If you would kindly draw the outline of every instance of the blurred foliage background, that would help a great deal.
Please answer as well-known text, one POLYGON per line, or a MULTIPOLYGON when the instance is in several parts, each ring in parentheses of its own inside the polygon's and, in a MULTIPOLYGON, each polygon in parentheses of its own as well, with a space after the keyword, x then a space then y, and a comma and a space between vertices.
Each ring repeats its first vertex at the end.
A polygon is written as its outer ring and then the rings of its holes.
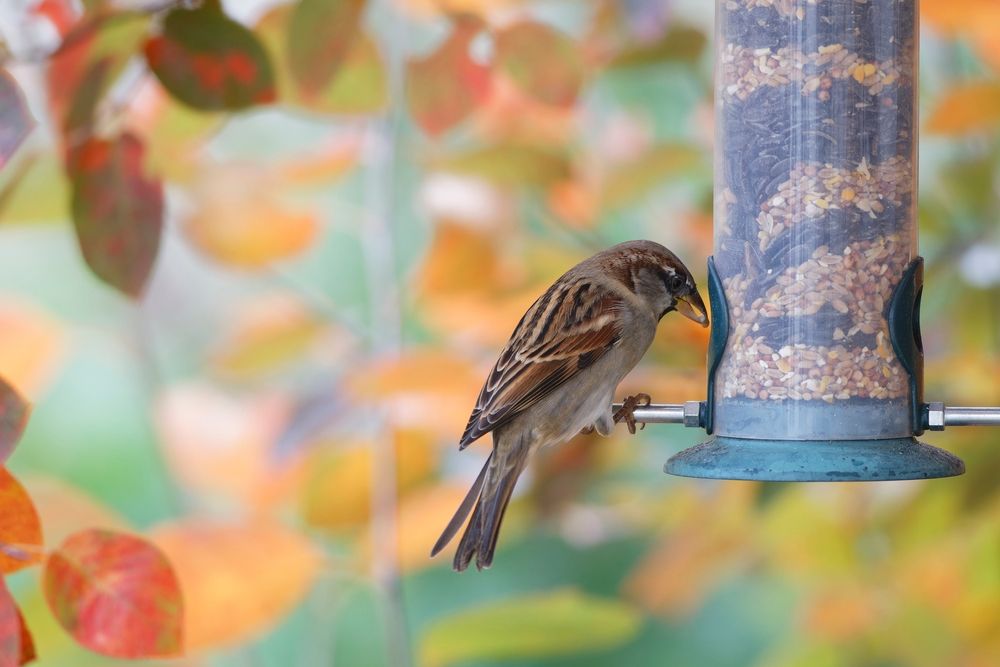
MULTIPOLYGON (((50 547, 81 526, 119 527, 143 534, 163 548, 181 577, 185 606, 186 666, 459 665, 966 666, 1000 665, 1000 435, 985 429, 953 429, 925 437, 965 458, 967 475, 942 481, 812 485, 698 481, 664 476, 664 459, 699 440, 697 432, 664 425, 606 439, 586 436, 540 456, 518 488, 491 571, 458 575, 426 554, 485 459, 485 441, 460 455, 455 445, 486 372, 524 309, 559 273, 599 248, 631 238, 651 238, 672 247, 704 280, 704 260, 711 251, 712 3, 705 0, 389 0, 369 2, 346 35, 317 33, 343 24, 276 1, 224 2, 226 13, 252 30, 271 58, 276 94, 208 110, 190 108, 148 70, 138 46, 171 3, 5 0, 0 16, 5 68, 14 77, 37 124, 0 173, 0 373, 34 403, 33 419, 10 465, 36 501, 50 547), (155 268, 141 299, 130 301, 88 271, 73 231, 64 147, 73 141, 72 110, 89 94, 95 133, 128 131, 144 142, 143 168, 165 183, 166 215, 155 268), (109 7, 135 10, 129 20, 103 22, 75 47, 47 57, 82 21, 109 7), (326 43, 342 45, 335 72, 313 68, 326 43), (99 55, 114 74, 96 83, 80 75, 99 55)), ((922 0, 920 233, 927 269, 924 309, 927 398, 957 404, 1000 404, 1000 8, 992 0, 922 0)), ((703 398, 706 333, 680 318, 666 318, 650 354, 620 388, 670 403, 703 398)), ((45 610, 34 569, 10 577, 44 666, 109 664, 75 645, 45 610)))

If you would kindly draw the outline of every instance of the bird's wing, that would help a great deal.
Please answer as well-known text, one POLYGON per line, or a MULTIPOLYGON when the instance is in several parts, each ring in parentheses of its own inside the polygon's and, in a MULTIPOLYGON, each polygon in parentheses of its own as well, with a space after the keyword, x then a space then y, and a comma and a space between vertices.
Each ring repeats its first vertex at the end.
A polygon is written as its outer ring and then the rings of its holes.
POLYGON ((558 280, 524 315, 498 359, 481 391, 460 442, 462 449, 483 435, 508 422, 578 373, 594 363, 620 342, 623 328, 622 311, 627 305, 621 296, 601 287, 585 277, 558 280))

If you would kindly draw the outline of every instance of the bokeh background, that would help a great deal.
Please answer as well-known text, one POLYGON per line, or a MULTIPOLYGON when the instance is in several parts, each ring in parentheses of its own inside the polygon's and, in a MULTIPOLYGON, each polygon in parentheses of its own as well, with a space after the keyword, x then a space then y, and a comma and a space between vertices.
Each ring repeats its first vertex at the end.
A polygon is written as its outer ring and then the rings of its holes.
MULTIPOLYGON (((166 223, 154 273, 141 300, 129 300, 89 272, 72 229, 60 131, 80 55, 45 57, 98 2, 5 0, 0 15, 5 67, 17 80, 37 125, 0 174, 0 373, 34 403, 31 422, 9 466, 35 498, 49 547, 77 528, 107 525, 143 534, 164 549, 182 578, 189 657, 168 663, 187 666, 437 665, 988 666, 1000 664, 1000 432, 965 427, 925 437, 965 458, 967 475, 942 481, 810 485, 688 480, 663 475, 665 458, 700 439, 695 430, 653 425, 636 435, 586 436, 539 456, 518 487, 491 571, 452 573, 449 552, 431 561, 426 554, 487 456, 487 441, 458 454, 456 444, 485 374, 522 312, 553 278, 595 250, 626 239, 652 238, 676 250, 702 279, 711 244, 712 4, 709 0, 371 0, 362 29, 333 84, 310 98, 295 87, 281 54, 290 8, 267 0, 222 3, 272 50, 279 99, 238 113, 197 112, 172 99, 134 54, 151 16, 100 30, 100 45, 122 64, 97 108, 101 125, 131 130, 146 143, 145 166, 166 182, 166 223)), ((1000 13, 994 0, 921 0, 920 248, 927 262, 924 314, 927 398, 955 404, 1000 405, 1000 13)), ((670 403, 703 398, 706 332, 679 317, 668 317, 647 357, 620 389, 670 403)), ((47 612, 34 569, 10 577, 45 666, 112 664, 76 645, 47 612)))

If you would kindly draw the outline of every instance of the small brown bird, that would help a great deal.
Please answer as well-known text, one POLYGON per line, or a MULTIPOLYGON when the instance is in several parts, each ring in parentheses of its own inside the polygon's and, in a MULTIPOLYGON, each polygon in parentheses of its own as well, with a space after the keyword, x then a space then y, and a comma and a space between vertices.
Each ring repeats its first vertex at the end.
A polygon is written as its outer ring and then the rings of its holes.
POLYGON ((659 319, 674 310, 706 327, 708 316, 689 270, 670 250, 655 242, 642 240, 618 244, 583 261, 562 275, 524 314, 485 382, 460 442, 461 450, 485 434, 493 431, 494 447, 477 479, 431 551, 432 558, 448 544, 472 510, 472 516, 457 549, 453 565, 456 571, 465 570, 475 555, 478 570, 491 566, 500 525, 516 482, 532 451, 539 447, 566 442, 583 430, 609 435, 615 423, 625 420, 634 433, 633 411, 641 397, 629 397, 622 409, 612 415, 612 398, 617 385, 639 361, 653 341, 659 319))

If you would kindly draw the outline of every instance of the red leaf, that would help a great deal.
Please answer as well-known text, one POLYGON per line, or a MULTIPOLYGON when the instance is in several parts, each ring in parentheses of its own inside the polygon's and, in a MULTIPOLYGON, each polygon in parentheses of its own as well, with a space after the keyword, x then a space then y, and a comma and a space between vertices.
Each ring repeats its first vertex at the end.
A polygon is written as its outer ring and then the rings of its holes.
POLYGON ((318 95, 329 85, 346 60, 355 39, 360 33, 359 26, 365 6, 365 0, 301 0, 295 6, 290 19, 286 41, 289 67, 302 92, 307 98, 318 95))
POLYGON ((23 96, 13 77, 6 70, 0 69, 0 170, 4 167, 28 135, 33 127, 34 122, 29 113, 23 96))
POLYGON ((81 644, 98 653, 121 658, 167 657, 180 654, 182 646, 182 597, 175 572, 163 554, 156 546, 136 536, 105 530, 92 529, 75 533, 48 557, 43 574, 43 586, 46 599, 57 620, 81 644))
POLYGON ((156 258, 161 235, 163 212, 163 189, 160 180, 148 178, 143 172, 144 147, 132 134, 125 134, 113 140, 87 140, 70 155, 70 169, 73 187, 72 214, 78 239, 84 258, 91 269, 99 278, 128 295, 136 298, 142 293, 156 258))
POLYGON ((24 488, 5 468, 0 467, 0 543, 0 573, 8 574, 29 566, 39 561, 43 542, 41 527, 37 512, 31 499, 24 488))
POLYGON ((34 660, 36 656, 33 639, 25 623, 21 612, 2 579, 0 579, 0 667, 15 667, 26 664, 34 660))
POLYGON ((16 389, 9 385, 4 379, 0 377, 0 463, 7 460, 21 436, 26 425, 30 411, 30 407, 19 394, 16 389))
POLYGON ((583 79, 584 69, 580 48, 568 36, 542 24, 530 22, 521 22, 505 28, 497 36, 497 64, 523 91, 542 103, 558 106, 570 106, 576 99, 583 79))
POLYGON ((423 59, 411 61, 408 65, 409 84, 407 94, 410 110, 416 121, 425 131, 433 135, 440 134, 461 122, 486 100, 491 90, 491 73, 489 68, 472 60, 469 53, 470 44, 480 30, 480 25, 475 21, 464 19, 456 23, 450 36, 436 51, 423 59))
POLYGON ((162 34, 149 39, 144 47, 148 64, 161 83, 174 98, 194 108, 204 110, 239 110, 255 105, 274 101, 276 97, 272 67, 264 47, 250 30, 227 17, 210 3, 193 10, 175 9, 166 16, 162 34))

